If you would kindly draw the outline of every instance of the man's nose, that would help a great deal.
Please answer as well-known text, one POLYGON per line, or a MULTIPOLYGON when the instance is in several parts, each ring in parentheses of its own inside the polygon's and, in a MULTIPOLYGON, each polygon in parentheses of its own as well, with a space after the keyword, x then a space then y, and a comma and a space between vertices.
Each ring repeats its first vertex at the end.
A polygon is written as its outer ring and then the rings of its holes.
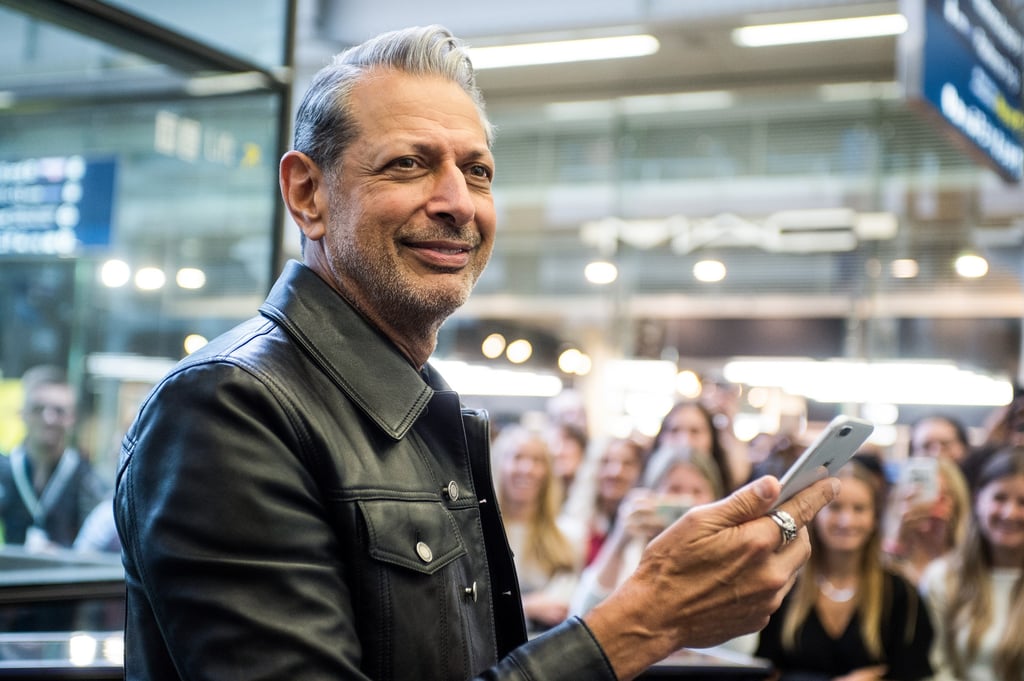
POLYGON ((471 221, 475 215, 475 207, 469 186, 462 170, 453 164, 445 164, 438 173, 433 188, 433 194, 430 198, 427 208, 429 214, 439 220, 454 226, 461 226, 471 221))

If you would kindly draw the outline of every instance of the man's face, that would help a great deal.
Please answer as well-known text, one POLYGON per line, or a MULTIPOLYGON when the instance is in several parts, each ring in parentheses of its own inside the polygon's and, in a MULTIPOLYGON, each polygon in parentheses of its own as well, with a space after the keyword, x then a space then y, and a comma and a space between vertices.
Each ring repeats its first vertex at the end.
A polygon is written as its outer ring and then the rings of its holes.
POLYGON ((73 391, 70 386, 58 384, 39 384, 26 397, 23 415, 26 427, 26 443, 30 451, 46 451, 58 454, 63 452, 69 433, 75 422, 75 400, 73 391))
POLYGON ((340 170, 325 178, 330 191, 328 223, 323 245, 334 280, 348 299, 367 314, 393 324, 438 324, 464 303, 489 260, 494 241, 496 218, 491 191, 494 163, 476 107, 458 85, 436 77, 418 77, 399 72, 382 70, 369 75, 352 91, 351 108, 360 133, 341 158, 340 170))

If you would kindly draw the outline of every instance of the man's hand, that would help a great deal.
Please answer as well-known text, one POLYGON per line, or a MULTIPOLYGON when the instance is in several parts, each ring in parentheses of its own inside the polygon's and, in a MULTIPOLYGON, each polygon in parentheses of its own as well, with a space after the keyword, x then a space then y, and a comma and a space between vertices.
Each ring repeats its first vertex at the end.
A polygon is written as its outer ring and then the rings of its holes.
POLYGON ((607 654, 619 679, 631 679, 655 662, 684 647, 708 647, 763 628, 793 584, 797 572, 809 556, 810 546, 805 525, 838 494, 839 482, 833 478, 817 482, 779 507, 791 515, 800 529, 796 540, 784 547, 779 526, 767 515, 781 488, 774 477, 762 477, 720 501, 695 508, 655 538, 645 550, 636 572, 615 592, 583 618, 607 654))

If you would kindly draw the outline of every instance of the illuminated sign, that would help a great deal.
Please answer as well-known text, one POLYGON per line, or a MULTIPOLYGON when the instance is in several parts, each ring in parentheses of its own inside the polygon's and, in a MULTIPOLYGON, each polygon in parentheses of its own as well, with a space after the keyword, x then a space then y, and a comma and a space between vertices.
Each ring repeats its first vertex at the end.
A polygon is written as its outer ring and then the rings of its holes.
POLYGON ((978 156, 1008 180, 1019 181, 1024 175, 1024 160, 1021 68, 1024 42, 1018 18, 995 0, 904 0, 901 4, 911 26, 900 41, 901 78, 909 98, 940 118, 947 127, 978 156))
POLYGON ((111 238, 111 222, 116 162, 112 159, 89 159, 79 156, 46 157, 0 162, 0 255, 35 256, 72 256, 90 248, 109 246, 111 238))

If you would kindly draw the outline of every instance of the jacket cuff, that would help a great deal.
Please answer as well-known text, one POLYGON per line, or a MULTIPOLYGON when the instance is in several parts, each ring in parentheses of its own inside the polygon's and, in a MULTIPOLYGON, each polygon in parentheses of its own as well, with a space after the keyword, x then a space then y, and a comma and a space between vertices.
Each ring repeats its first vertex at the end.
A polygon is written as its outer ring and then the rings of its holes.
POLYGON ((579 679, 616 681, 616 677, 604 652, 582 619, 574 616, 511 652, 506 660, 512 662, 521 671, 523 678, 532 681, 579 679))

